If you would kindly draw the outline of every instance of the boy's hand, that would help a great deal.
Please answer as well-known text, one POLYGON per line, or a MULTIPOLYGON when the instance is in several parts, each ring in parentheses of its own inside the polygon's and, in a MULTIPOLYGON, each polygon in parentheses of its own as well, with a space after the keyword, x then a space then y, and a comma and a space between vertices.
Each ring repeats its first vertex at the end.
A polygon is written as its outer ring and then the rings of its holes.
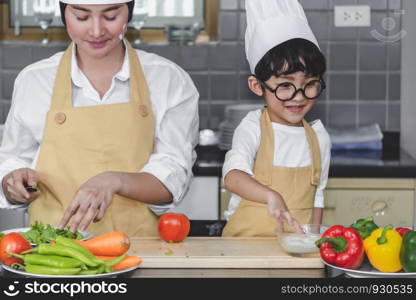
POLYGON ((295 218, 291 215, 289 211, 284 211, 282 212, 278 210, 275 210, 274 218, 275 217, 277 221, 277 226, 280 231, 283 231, 284 222, 285 223, 289 224, 296 233, 304 233, 304 232, 300 225, 295 218))
POLYGON ((279 231, 283 231, 283 226, 285 222, 290 226, 291 226, 294 231, 298 233, 304 233, 300 225, 296 219, 291 215, 282 197, 278 193, 274 193, 269 196, 267 200, 268 206, 268 210, 269 214, 275 218, 277 222, 277 226, 279 231))

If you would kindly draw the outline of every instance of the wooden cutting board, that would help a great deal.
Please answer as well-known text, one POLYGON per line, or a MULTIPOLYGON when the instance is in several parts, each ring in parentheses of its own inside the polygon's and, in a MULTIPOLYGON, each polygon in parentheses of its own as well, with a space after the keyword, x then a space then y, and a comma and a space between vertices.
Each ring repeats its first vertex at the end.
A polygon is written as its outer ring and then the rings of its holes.
POLYGON ((302 269, 311 268, 323 268, 324 266, 318 254, 309 254, 304 257, 297 257, 287 254, 281 247, 276 238, 228 238, 206 237, 189 237, 180 243, 167 243, 157 238, 131 238, 131 246, 129 251, 129 255, 137 255, 144 258, 140 268, 259 268, 263 269, 286 268, 298 268, 302 269))

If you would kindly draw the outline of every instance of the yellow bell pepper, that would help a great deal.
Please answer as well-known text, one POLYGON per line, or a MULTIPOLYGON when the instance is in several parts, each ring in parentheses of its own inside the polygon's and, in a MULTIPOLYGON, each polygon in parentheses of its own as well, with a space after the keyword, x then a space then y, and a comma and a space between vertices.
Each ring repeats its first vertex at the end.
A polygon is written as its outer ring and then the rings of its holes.
POLYGON ((372 266, 378 270, 382 272, 397 272, 401 270, 402 266, 400 260, 400 250, 402 242, 402 238, 400 234, 394 230, 392 225, 388 225, 384 228, 377 229, 371 233, 371 235, 364 240, 364 248, 368 258, 372 266))

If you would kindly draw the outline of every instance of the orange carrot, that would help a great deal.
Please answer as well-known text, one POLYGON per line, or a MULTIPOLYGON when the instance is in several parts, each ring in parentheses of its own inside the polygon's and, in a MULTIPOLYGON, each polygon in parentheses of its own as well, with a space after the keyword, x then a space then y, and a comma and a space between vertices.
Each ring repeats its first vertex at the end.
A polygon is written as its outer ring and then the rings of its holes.
POLYGON ((108 232, 110 233, 103 234, 93 238, 86 241, 81 241, 77 240, 75 241, 86 248, 95 255, 108 256, 118 256, 122 255, 127 252, 130 246, 130 242, 129 237, 125 233, 119 232, 108 232))
MULTIPOLYGON (((126 269, 140 264, 142 260, 141 257, 135 256, 126 256, 121 262, 113 266, 112 267, 113 271, 117 271, 126 269)), ((103 261, 111 259, 118 257, 116 256, 97 256, 95 257, 103 261)))

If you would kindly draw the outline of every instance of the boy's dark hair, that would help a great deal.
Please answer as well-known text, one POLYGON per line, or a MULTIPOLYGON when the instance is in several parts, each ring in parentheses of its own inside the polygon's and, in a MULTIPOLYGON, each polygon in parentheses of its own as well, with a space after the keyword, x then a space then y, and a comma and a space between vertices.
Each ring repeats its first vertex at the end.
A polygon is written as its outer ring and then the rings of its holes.
MULTIPOLYGON (((60 1, 59 4, 60 4, 61 18, 62 21, 65 26, 66 26, 65 13, 65 9, 67 5, 67 4, 60 1)), ((125 3, 128 5, 129 15, 128 22, 130 22, 133 16, 133 11, 135 2, 134 0, 130 2, 125 3)))
POLYGON ((266 81, 274 75, 277 77, 281 75, 288 75, 299 71, 304 72, 307 76, 318 77, 322 77, 326 70, 326 58, 315 44, 307 40, 299 38, 295 38, 285 42, 269 50, 258 63, 255 69, 255 74, 257 78, 263 81, 266 81))

